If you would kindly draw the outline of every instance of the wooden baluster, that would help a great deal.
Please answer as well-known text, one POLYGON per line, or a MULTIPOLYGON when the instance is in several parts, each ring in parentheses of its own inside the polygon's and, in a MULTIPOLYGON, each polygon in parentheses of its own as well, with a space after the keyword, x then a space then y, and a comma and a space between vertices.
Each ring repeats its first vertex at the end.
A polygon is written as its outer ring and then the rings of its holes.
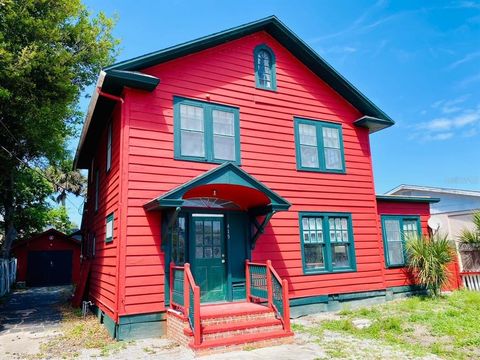
POLYGON ((196 345, 200 345, 201 341, 201 325, 200 320, 201 322, 200 313, 200 288, 199 286, 195 286, 194 291, 194 344, 196 345))
POLYGON ((184 288, 183 294, 184 296, 184 315, 187 319, 189 315, 189 294, 190 288, 189 283, 189 279, 187 274, 190 272, 190 264, 185 262, 184 267, 184 284, 183 282, 184 288))
POLYGON ((173 270, 174 272, 173 266, 174 268, 174 263, 173 260, 170 264, 170 272, 169 277, 170 281, 169 285, 170 289, 169 288, 170 304, 170 308, 174 309, 173 308, 173 291, 174 283, 173 281, 174 277, 173 270))
POLYGON ((285 278, 282 281, 282 291, 283 303, 284 329, 287 333, 291 331, 290 322, 290 314, 289 299, 288 282, 285 278))
POLYGON ((273 308, 273 290, 272 277, 271 270, 270 270, 272 265, 270 260, 267 260, 266 265, 266 276, 267 286, 268 306, 271 308, 273 308))
POLYGON ((246 263, 245 273, 246 279, 246 300, 247 302, 251 302, 251 282, 250 273, 249 260, 247 259, 245 263, 246 263))

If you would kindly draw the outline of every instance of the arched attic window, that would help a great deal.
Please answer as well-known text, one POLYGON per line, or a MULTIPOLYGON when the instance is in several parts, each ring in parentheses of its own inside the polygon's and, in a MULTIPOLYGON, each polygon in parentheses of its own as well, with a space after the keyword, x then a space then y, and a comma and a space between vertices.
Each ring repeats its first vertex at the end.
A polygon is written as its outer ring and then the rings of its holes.
POLYGON ((255 76, 256 80, 256 87, 258 88, 270 90, 276 90, 276 75, 275 56, 272 50, 266 45, 263 44, 256 47, 254 51, 255 76))

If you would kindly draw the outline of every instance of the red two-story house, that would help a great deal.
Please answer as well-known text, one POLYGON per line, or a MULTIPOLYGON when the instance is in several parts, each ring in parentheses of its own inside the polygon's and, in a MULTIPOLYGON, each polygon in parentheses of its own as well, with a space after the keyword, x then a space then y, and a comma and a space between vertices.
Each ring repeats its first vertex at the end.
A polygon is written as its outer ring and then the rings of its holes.
POLYGON ((168 333, 196 350, 291 337, 289 318, 339 307, 344 301, 374 298, 384 300, 416 289, 405 267, 404 241, 407 234, 426 232, 431 198, 375 196, 369 136, 395 123, 274 16, 261 20, 109 66, 102 71, 93 94, 76 155, 75 168, 89 169, 89 191, 82 225, 87 252, 83 258, 90 268, 87 296, 112 335, 119 339, 168 333))

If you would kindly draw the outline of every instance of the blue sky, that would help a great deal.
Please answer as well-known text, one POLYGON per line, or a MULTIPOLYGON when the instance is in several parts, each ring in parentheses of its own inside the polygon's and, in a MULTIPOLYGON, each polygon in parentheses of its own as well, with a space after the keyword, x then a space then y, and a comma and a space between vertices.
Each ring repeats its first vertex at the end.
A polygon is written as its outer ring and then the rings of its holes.
MULTIPOLYGON (((93 13, 104 11, 108 15, 118 14, 118 22, 114 34, 122 40, 119 60, 127 59, 268 16, 275 15, 306 42, 362 92, 397 122, 395 126, 371 136, 372 152, 376 190, 381 193, 403 183, 480 190, 480 1, 327 1, 272 1, 268 0, 216 1, 169 1, 87 0, 86 5, 93 13)), ((68 207, 73 220, 80 223, 79 207, 83 201, 72 197, 68 207)), ((88 103, 84 101, 81 108, 86 111, 88 103)))

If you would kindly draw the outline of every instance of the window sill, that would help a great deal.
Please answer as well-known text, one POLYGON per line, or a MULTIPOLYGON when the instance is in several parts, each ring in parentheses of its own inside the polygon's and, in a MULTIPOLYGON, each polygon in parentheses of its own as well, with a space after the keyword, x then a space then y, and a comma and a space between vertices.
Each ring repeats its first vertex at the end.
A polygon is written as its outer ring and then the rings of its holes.
POLYGON ((303 275, 317 275, 332 274, 341 273, 356 272, 356 269, 354 268, 343 268, 341 269, 336 269, 331 271, 327 270, 305 270, 303 271, 303 275))
POLYGON ((277 88, 276 87, 272 88, 262 87, 258 85, 256 85, 256 89, 259 90, 263 90, 273 92, 277 93, 275 92, 277 92, 277 88))
POLYGON ((174 160, 179 161, 186 161, 202 163, 213 164, 222 164, 228 162, 232 163, 239 166, 241 165, 241 161, 225 160, 211 160, 203 158, 190 157, 182 156, 174 156, 174 160))
POLYGON ((386 269, 396 269, 408 267, 407 266, 406 264, 399 264, 397 265, 386 265, 386 269))
POLYGON ((345 169, 341 170, 327 170, 316 168, 312 168, 298 167, 297 165, 297 171, 308 172, 316 172, 330 174, 330 173, 335 174, 346 174, 346 170, 345 169))

